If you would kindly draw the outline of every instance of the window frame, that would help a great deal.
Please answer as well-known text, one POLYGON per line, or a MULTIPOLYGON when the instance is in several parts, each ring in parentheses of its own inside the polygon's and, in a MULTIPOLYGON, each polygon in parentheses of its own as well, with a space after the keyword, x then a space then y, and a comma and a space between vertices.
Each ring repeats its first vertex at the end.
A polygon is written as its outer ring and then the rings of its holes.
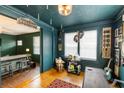
MULTIPOLYGON (((65 55, 65 34, 73 33, 77 33, 75 32, 68 32, 64 33, 64 57, 68 57, 66 56, 65 55)), ((78 43, 77 45, 77 50, 78 48, 78 43)), ((78 54, 78 49, 77 52, 78 54)))
MULTIPOLYGON (((84 58, 80 56, 80 40, 77 44, 78 46, 77 49, 78 54, 79 52, 80 60, 82 60, 95 61, 97 61, 98 56, 97 58, 98 54, 97 51, 98 53, 98 30, 97 29, 91 29, 89 30, 83 30, 83 32, 92 31, 96 30, 94 31, 96 31, 96 59, 88 58, 84 58)), ((68 57, 66 56, 65 55, 65 34, 70 33, 76 33, 74 32, 65 32, 64 35, 64 57, 68 57)))
POLYGON ((33 54, 36 55, 40 55, 40 36, 39 35, 37 36, 33 36, 33 54), (38 37, 39 39, 39 53, 35 53, 34 50, 35 50, 34 43, 34 38, 35 38, 38 37))
MULTIPOLYGON (((97 29, 91 29, 89 30, 83 30, 83 32, 85 32, 96 31, 96 55, 96 59, 90 58, 84 58, 80 56, 80 59, 83 60, 96 61, 97 61, 97 52, 98 42, 97 44, 98 39, 97 38, 98 38, 97 29)), ((80 49, 81 51, 80 45, 81 45, 79 41, 79 55, 80 53, 80 49)), ((84 33, 84 35, 85 35, 85 34, 84 33)))
POLYGON ((17 40, 17 46, 23 46, 23 41, 21 40, 17 40), (20 45, 20 43, 21 43, 21 44, 20 45))

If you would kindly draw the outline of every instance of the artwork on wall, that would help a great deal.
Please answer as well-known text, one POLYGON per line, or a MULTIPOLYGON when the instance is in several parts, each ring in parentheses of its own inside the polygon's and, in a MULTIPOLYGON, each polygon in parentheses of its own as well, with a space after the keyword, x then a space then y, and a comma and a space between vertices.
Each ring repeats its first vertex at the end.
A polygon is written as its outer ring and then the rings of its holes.
POLYGON ((115 37, 118 37, 118 29, 119 28, 115 29, 115 37))
POLYGON ((115 49, 115 63, 119 65, 120 53, 120 49, 115 49))
POLYGON ((115 48, 118 48, 119 46, 119 38, 117 36, 115 39, 115 48))
POLYGON ((120 26, 119 29, 118 34, 119 42, 122 42, 123 36, 122 31, 123 33, 122 26, 120 26))
POLYGON ((118 78, 119 74, 119 65, 117 64, 115 64, 114 71, 115 74, 118 78))
POLYGON ((122 57, 122 43, 124 34, 123 29, 124 26, 120 25, 120 27, 116 28, 115 31, 115 40, 114 47, 115 45, 114 49, 115 47, 115 53, 114 51, 115 58, 114 56, 115 59, 114 72, 117 77, 119 77, 119 73, 120 65, 124 64, 124 57, 122 57))
POLYGON ((102 37, 102 57, 104 58, 108 58, 106 59, 111 58, 111 27, 105 27, 103 28, 102 37))

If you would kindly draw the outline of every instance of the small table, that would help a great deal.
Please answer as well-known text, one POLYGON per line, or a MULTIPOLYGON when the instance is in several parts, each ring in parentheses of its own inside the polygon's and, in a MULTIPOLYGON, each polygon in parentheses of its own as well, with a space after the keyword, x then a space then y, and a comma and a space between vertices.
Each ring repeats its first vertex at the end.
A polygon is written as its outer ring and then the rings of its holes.
POLYGON ((85 74, 83 86, 85 88, 110 88, 110 84, 108 82, 105 77, 104 71, 102 69, 90 67, 86 67, 85 70, 85 74))

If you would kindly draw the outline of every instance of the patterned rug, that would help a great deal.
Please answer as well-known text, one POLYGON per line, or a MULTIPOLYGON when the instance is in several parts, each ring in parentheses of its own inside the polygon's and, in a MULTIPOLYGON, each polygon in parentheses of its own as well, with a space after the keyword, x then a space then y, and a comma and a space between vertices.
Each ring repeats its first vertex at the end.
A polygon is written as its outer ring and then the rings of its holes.
POLYGON ((59 79, 55 79, 48 87, 49 88, 81 88, 78 86, 65 81, 59 79))

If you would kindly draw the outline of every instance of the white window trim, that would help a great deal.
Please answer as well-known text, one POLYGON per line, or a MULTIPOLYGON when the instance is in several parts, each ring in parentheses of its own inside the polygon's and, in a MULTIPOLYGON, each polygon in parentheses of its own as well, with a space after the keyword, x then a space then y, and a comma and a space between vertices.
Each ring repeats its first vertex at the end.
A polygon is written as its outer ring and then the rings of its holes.
POLYGON ((33 39, 33 53, 35 55, 40 55, 40 36, 34 36, 33 39), (34 43, 35 42, 34 39, 35 38, 39 38, 39 50, 38 48, 39 52, 37 54, 35 51, 36 49, 35 48, 36 46, 37 48, 36 43, 34 43))

